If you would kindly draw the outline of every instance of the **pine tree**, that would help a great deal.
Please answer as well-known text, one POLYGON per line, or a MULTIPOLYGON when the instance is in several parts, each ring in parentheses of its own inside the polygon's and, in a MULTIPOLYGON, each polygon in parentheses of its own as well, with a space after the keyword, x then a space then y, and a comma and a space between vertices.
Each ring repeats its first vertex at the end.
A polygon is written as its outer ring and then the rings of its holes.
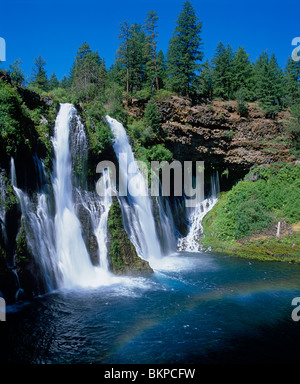
POLYGON ((41 91, 47 91, 48 89, 48 81, 46 72, 45 68, 46 64, 46 61, 40 56, 38 56, 34 61, 34 65, 32 69, 31 80, 30 84, 29 85, 34 88, 36 88, 41 91))
POLYGON ((203 58, 202 43, 200 35, 202 28, 202 24, 197 18, 193 7, 189 0, 186 0, 180 13, 177 22, 173 35, 170 41, 167 56, 167 61, 168 75, 170 79, 170 83, 171 89, 181 94, 189 97, 196 77, 196 73, 200 68, 200 63, 203 58))
POLYGON ((64 75, 60 82, 59 87, 60 85, 60 87, 65 89, 70 87, 72 82, 71 81, 70 77, 68 77, 65 75, 64 75))
MULTIPOLYGON (((126 91, 128 94, 129 92, 129 86, 130 60, 130 48, 129 43, 131 35, 130 28, 128 21, 124 21, 122 25, 121 23, 120 30, 119 38, 121 41, 121 43, 119 48, 117 52, 117 58, 116 67, 119 67, 119 72, 121 72, 125 67, 126 91)), ((120 77, 124 77, 124 75, 122 76, 120 77)))
POLYGON ((157 26, 158 16, 155 10, 150 10, 147 15, 147 18, 145 22, 145 29, 147 33, 148 52, 149 58, 147 62, 147 74, 149 79, 150 79, 151 87, 155 79, 156 90, 159 90, 158 66, 157 57, 157 41, 158 37, 157 26))
POLYGON ((72 69, 71 75, 71 79, 72 89, 74 94, 79 100, 83 100, 87 101, 92 99, 96 97, 100 94, 100 91, 104 91, 105 87, 106 71, 104 59, 100 57, 98 52, 93 52, 88 44, 85 41, 79 48, 72 69))
POLYGON ((121 39, 121 43, 118 49, 116 60, 113 67, 114 75, 117 82, 122 85, 126 84, 126 93, 134 93, 141 90, 146 81, 147 76, 146 71, 146 64, 149 57, 149 44, 147 44, 145 32, 142 26, 136 23, 131 25, 130 26, 126 20, 121 26, 121 31, 119 37, 121 39))
POLYGON ((10 76, 13 82, 20 86, 24 85, 25 80, 25 76, 20 66, 22 63, 21 59, 18 59, 14 61, 14 63, 9 65, 10 70, 9 73, 10 76))
POLYGON ((285 97, 285 105, 287 106, 291 106, 297 103, 300 103, 300 61, 296 62, 291 58, 289 58, 286 64, 285 69, 284 89, 285 97))
POLYGON ((267 52, 265 50, 260 56, 256 63, 255 68, 255 81, 256 99, 260 102, 261 106, 265 112, 266 116, 270 118, 275 118, 279 111, 283 102, 283 73, 278 64, 276 58, 273 53, 270 58, 267 52))
POLYGON ((251 99, 252 97, 254 78, 253 80, 254 73, 254 69, 248 55, 243 47, 239 47, 234 56, 232 67, 232 88, 233 96, 235 96, 237 91, 243 88, 243 97, 246 99, 251 99))
POLYGON ((211 100, 213 97, 213 69, 210 61, 206 60, 202 67, 202 70, 198 80, 198 85, 197 89, 200 96, 211 100))
POLYGON ((131 85, 130 86, 130 91, 134 93, 142 89, 144 84, 146 80, 146 66, 147 60, 149 56, 148 51, 148 47, 146 43, 146 36, 143 28, 140 24, 134 23, 130 29, 129 52, 129 58, 130 68, 129 77, 131 85))
POLYGON ((59 87, 59 83, 60 84, 58 79, 55 73, 52 73, 49 79, 49 90, 52 90, 59 87))
POLYGON ((233 68, 234 56, 232 48, 228 43, 227 48, 221 41, 217 46, 215 54, 212 59, 213 69, 213 83, 214 95, 220 97, 227 99, 233 98, 233 68))
POLYGON ((167 69, 166 62, 164 54, 162 50, 160 50, 157 55, 157 74, 159 85, 159 89, 164 88, 166 81, 167 73, 167 69))

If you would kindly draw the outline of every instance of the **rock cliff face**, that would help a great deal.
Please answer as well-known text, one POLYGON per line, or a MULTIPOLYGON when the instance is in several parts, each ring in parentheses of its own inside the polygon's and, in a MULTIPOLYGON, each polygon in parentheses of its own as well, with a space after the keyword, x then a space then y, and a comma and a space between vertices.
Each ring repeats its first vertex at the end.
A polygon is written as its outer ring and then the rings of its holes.
POLYGON ((284 125, 289 119, 288 113, 281 113, 276 120, 265 119, 263 113, 255 104, 250 105, 248 118, 238 116, 236 102, 216 102, 194 106, 190 101, 173 96, 169 99, 158 103, 159 111, 162 117, 164 129, 166 133, 165 144, 173 153, 175 158, 179 160, 201 160, 235 170, 248 170, 251 166, 276 162, 292 162, 296 159, 290 154, 290 136, 285 132, 284 125))
MULTIPOLYGON (((291 139, 283 127, 291 116, 286 112, 281 112, 276 120, 266 119, 258 106, 254 103, 250 104, 248 118, 240 117, 237 112, 237 103, 233 101, 214 101, 208 104, 193 105, 189 99, 174 96, 156 103, 162 119, 162 127, 165 133, 164 142, 167 148, 171 150, 175 159, 182 161, 198 161, 202 160, 220 169, 228 169, 237 172, 246 172, 254 165, 266 164, 274 162, 292 162, 296 160, 289 151, 291 139)), ((133 101, 127 106, 128 112, 137 118, 143 117, 143 108, 140 101, 133 101)))

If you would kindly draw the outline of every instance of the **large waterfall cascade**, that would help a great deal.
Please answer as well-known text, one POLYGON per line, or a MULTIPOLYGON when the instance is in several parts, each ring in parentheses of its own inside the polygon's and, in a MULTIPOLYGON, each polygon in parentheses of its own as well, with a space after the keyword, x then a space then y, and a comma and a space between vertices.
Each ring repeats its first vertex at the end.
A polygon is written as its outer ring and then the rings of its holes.
MULTIPOLYGON (((44 278, 47 292, 56 288, 89 287, 111 284, 112 275, 108 271, 108 267, 106 243, 106 231, 108 211, 111 203, 109 190, 102 199, 97 195, 93 198, 89 194, 83 195, 80 190, 72 185, 72 163, 70 145, 70 127, 72 118, 77 120, 75 132, 77 136, 74 141, 77 146, 76 150, 80 150, 80 145, 86 146, 84 128, 78 119, 77 112, 72 104, 61 104, 60 110, 57 116, 55 126, 55 135, 52 140, 55 154, 52 182, 55 205, 55 215, 51 214, 49 207, 49 194, 44 191, 37 194, 36 201, 29 197, 27 193, 18 188, 13 158, 11 164, 11 182, 19 198, 23 217, 27 228, 27 241, 44 278), (99 248, 99 266, 93 266, 83 238, 81 224, 76 213, 74 198, 74 188, 79 193, 89 211, 94 228, 99 248)), ((108 178, 108 174, 104 173, 104 177, 108 178)))
MULTIPOLYGON (((86 159, 88 147, 85 129, 73 104, 61 104, 55 125, 55 134, 52 140, 55 155, 53 175, 51 179, 52 189, 47 187, 48 179, 42 162, 36 156, 35 161, 41 186, 41 190, 32 197, 18 187, 14 162, 11 158, 11 183, 19 198, 28 244, 44 278, 46 292, 57 288, 94 287, 111 284, 116 281, 116 277, 110 272, 107 254, 107 222, 109 210, 112 203, 111 190, 112 186, 108 170, 102 170, 103 185, 106 185, 105 195, 101 196, 82 187, 84 180, 78 180, 73 176, 74 157, 86 159), (80 204, 88 214, 98 246, 98 265, 92 262, 83 234, 84 229, 77 213, 80 204)), ((159 266, 159 260, 180 250, 189 251, 201 251, 200 237, 202 233, 202 220, 205 215, 216 203, 219 189, 218 178, 213 179, 211 196, 194 209, 189 216, 190 224, 188 236, 177 239, 178 232, 174 223, 172 210, 168 198, 160 196, 155 198, 160 224, 159 234, 153 211, 154 202, 148 194, 148 184, 138 166, 123 125, 107 115, 106 119, 115 138, 113 147, 119 161, 119 171, 122 181, 128 190, 127 196, 118 196, 121 207, 125 228, 140 257, 148 261, 152 267, 159 266), (120 156, 126 156, 125 166, 120 160, 120 156)), ((1 221, 5 219, 1 210, 1 221)))
POLYGON ((72 166, 69 142, 70 128, 70 120, 77 112, 72 104, 62 104, 56 121, 55 130, 55 136, 53 140, 55 155, 55 165, 53 186, 56 205, 56 213, 54 222, 56 239, 56 249, 58 260, 59 268, 63 276, 63 284, 65 287, 80 286, 97 286, 102 284, 106 279, 107 270, 97 266, 93 266, 83 238, 81 225, 74 208, 72 178, 72 166))

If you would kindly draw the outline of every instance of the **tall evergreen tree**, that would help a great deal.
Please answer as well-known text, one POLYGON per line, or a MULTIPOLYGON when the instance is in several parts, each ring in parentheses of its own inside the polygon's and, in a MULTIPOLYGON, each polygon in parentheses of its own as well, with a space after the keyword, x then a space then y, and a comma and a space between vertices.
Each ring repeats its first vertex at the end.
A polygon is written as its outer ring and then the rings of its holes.
POLYGON ((284 81, 285 85, 284 84, 285 102, 286 106, 291 106, 297 103, 300 103, 300 61, 297 62, 290 58, 287 61, 285 68, 285 77, 284 81))
POLYGON ((158 37, 157 26, 158 16, 155 10, 150 10, 147 15, 147 18, 145 22, 145 29, 147 33, 147 40, 148 44, 149 58, 147 62, 147 73, 150 80, 151 86, 154 79, 155 81, 156 89, 159 90, 158 64, 157 59, 157 46, 158 40, 157 42, 158 37))
POLYGON ((59 81, 55 73, 52 73, 49 79, 49 90, 52 90, 59 87, 59 81))
POLYGON ((275 55, 273 53, 270 58, 268 54, 265 50, 260 56, 256 63, 255 68, 255 80, 256 98, 260 103, 267 117, 275 118, 281 107, 283 103, 283 73, 277 62, 275 55))
POLYGON ((164 54, 162 50, 159 50, 158 54, 157 55, 157 75, 159 83, 159 87, 160 89, 164 87, 166 82, 167 74, 167 67, 165 58, 164 54))
POLYGON ((59 87, 60 85, 60 87, 65 89, 70 87, 71 86, 71 82, 70 77, 69 77, 65 75, 64 75, 60 82, 59 87))
POLYGON ((246 99, 251 99, 252 97, 254 78, 253 80, 254 74, 254 70, 253 65, 250 60, 248 55, 243 47, 239 47, 235 54, 232 65, 232 88, 233 96, 235 96, 237 91, 243 89, 243 92, 246 99))
POLYGON ((202 67, 202 70, 198 80, 198 93, 199 93, 201 97, 207 98, 211 100, 213 96, 213 69, 210 61, 206 60, 202 67))
POLYGON ((212 59, 213 69, 213 83, 214 95, 220 97, 227 99, 233 98, 233 70, 234 56, 232 48, 229 44, 226 47, 221 41, 217 47, 214 55, 212 59))
POLYGON ((79 48, 72 69, 71 77, 72 81, 72 88, 75 95, 81 100, 85 100, 87 101, 92 99, 99 95, 100 91, 104 91, 105 87, 105 83, 106 71, 104 59, 100 57, 98 52, 93 52, 88 44, 85 41, 79 48))
POLYGON ((121 31, 119 37, 121 39, 121 43, 118 49, 116 60, 113 70, 114 71, 116 80, 121 84, 126 84, 126 93, 135 92, 141 90, 146 80, 146 64, 149 57, 149 44, 147 44, 145 31, 141 25, 136 23, 131 25, 130 26, 126 20, 121 26, 121 31))
POLYGON ((203 58, 202 43, 200 35, 202 28, 202 24, 197 18, 193 7, 189 0, 186 0, 180 13, 177 22, 173 35, 170 41, 167 56, 167 61, 168 75, 170 80, 171 88, 183 95, 190 96, 191 91, 197 72, 200 68, 200 63, 203 58))
MULTIPOLYGON (((129 93, 129 85, 130 79, 129 81, 130 65, 130 46, 129 44, 131 35, 130 26, 127 20, 121 24, 120 29, 120 33, 118 37, 121 41, 120 47, 119 48, 117 52, 117 56, 116 67, 119 67, 119 72, 123 71, 124 68, 125 70, 126 92, 129 93)), ((124 75, 122 76, 120 77, 124 77, 124 75)))
POLYGON ((143 28, 140 24, 134 23, 130 29, 129 52, 129 59, 130 67, 129 78, 131 83, 130 90, 131 92, 135 92, 141 90, 146 80, 146 65, 149 55, 148 46, 146 42, 146 36, 143 28))
POLYGON ((40 56, 38 56, 34 61, 34 65, 32 69, 31 80, 30 84, 29 85, 33 87, 43 91, 47 91, 48 89, 48 81, 46 72, 45 68, 46 64, 46 61, 40 56))

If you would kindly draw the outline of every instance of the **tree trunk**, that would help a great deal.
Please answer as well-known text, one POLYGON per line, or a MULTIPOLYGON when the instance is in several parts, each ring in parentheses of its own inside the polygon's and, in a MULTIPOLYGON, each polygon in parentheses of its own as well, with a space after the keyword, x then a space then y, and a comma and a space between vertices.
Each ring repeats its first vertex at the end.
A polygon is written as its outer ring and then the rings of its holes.
POLYGON ((127 88, 127 93, 129 93, 129 69, 127 66, 127 85, 126 90, 127 88))

